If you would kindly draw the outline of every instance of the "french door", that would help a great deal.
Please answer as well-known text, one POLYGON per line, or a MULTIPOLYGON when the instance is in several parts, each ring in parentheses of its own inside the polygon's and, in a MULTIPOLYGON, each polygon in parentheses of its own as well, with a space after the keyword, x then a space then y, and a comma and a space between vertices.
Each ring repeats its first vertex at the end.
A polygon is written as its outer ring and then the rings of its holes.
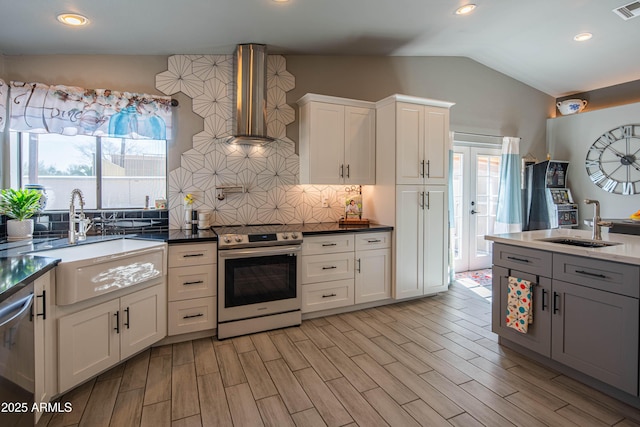
POLYGON ((493 233, 494 228, 500 175, 501 149, 492 147, 480 146, 455 146, 453 164, 453 190, 455 225, 452 235, 452 242, 454 250, 454 264, 456 272, 485 269, 491 267, 492 244, 483 237, 493 233))

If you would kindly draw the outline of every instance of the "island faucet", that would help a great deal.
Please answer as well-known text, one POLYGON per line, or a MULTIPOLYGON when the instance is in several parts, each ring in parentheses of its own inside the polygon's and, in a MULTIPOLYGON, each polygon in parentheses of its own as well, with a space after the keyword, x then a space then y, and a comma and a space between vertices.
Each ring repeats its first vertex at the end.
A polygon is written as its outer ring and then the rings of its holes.
POLYGON ((71 245, 77 243, 77 241, 86 239, 86 233, 91 226, 91 220, 85 217, 83 209, 85 204, 81 190, 77 189, 72 189, 71 196, 69 214, 69 224, 68 241, 71 245), (76 214, 75 209, 75 200, 76 196, 78 197, 80 206, 80 214, 76 214), (78 230, 76 231, 75 223, 78 223, 78 230))
POLYGON ((590 199, 585 199, 584 202, 586 204, 594 204, 593 230, 592 239, 595 240, 602 240, 601 229, 602 223, 600 215, 600 205, 598 200, 590 199))

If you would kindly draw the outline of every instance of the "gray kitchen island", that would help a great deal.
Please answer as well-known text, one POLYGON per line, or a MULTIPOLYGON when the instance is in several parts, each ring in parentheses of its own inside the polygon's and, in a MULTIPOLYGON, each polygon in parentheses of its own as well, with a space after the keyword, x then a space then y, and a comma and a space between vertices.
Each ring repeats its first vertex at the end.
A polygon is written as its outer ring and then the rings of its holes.
POLYGON ((640 236, 603 233, 602 241, 593 241, 589 230, 554 229, 486 236, 487 240, 493 241, 492 331, 498 334, 500 343, 635 406, 640 408, 639 387, 640 287, 640 236), (510 278, 524 280, 531 285, 531 303, 532 321, 525 334, 507 325, 508 288, 510 278))

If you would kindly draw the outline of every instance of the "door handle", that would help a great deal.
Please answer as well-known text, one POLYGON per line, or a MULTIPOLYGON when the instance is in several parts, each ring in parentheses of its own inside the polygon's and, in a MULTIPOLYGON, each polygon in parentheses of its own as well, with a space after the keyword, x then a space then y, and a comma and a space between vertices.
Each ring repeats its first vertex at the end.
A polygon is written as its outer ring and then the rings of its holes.
POLYGON ((424 209, 424 192, 420 192, 419 194, 418 192, 419 203, 419 207, 422 209, 424 209))
POLYGON ((559 300, 560 294, 554 291, 553 294, 553 314, 556 314, 559 310, 559 300))
POLYGON ((474 215, 475 214, 480 212, 474 210, 473 208, 470 212, 470 214, 474 215))
POLYGON ((346 177, 349 178, 350 178, 350 165, 348 164, 346 168, 346 177))
POLYGON ((357 270, 355 270, 359 273, 361 273, 361 259, 357 259, 356 262, 357 260, 357 270))
POLYGON ((340 173, 339 173, 341 178, 344 178, 344 165, 342 165, 344 164, 340 165, 340 173))
MULTIPOLYGON (((426 177, 429 178, 430 176, 430 161, 428 161, 430 160, 426 161, 426 177)), ((425 176, 424 173, 423 176, 425 176)))
POLYGON ((426 197, 424 204, 426 208, 426 209, 430 209, 430 192, 426 192, 422 194, 426 197))
POLYGON ((425 176, 425 162, 423 159, 420 163, 421 169, 420 176, 424 178, 425 176))
POLYGON ((542 289, 542 299, 541 310, 544 311, 548 308, 546 301, 547 291, 544 289, 542 289))

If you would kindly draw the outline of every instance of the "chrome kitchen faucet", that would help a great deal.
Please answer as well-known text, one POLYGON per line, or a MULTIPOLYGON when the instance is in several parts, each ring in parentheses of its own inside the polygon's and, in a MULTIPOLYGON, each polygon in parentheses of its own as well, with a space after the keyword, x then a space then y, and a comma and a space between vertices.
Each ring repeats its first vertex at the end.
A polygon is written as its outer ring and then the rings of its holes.
POLYGON ((69 222, 68 243, 73 244, 86 239, 86 232, 91 228, 91 220, 86 218, 83 209, 85 204, 81 190, 76 188, 72 190, 69 211, 69 222), (80 205, 80 214, 76 214, 75 209, 75 204, 74 204, 76 196, 78 197, 80 205), (78 223, 78 230, 76 231, 75 223, 78 223))

